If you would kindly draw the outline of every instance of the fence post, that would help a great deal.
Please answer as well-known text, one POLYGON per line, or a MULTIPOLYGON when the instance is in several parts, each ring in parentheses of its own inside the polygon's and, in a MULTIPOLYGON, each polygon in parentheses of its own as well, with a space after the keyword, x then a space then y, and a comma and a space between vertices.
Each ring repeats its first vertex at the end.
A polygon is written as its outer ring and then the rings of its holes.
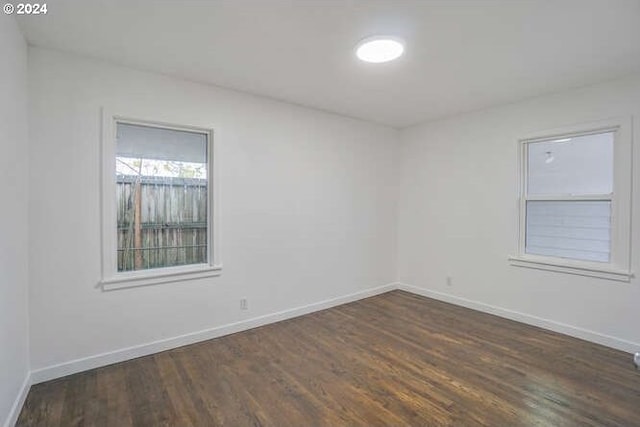
POLYGON ((140 270, 143 266, 143 257, 141 249, 142 247, 142 230, 141 207, 142 203, 141 186, 141 180, 137 178, 134 189, 134 196, 135 200, 134 205, 134 236, 135 270, 140 270))

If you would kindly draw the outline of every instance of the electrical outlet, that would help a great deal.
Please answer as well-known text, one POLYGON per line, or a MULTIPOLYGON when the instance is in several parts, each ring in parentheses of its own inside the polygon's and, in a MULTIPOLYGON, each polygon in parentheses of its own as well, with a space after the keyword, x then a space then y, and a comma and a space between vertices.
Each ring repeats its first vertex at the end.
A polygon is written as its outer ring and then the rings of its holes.
POLYGON ((453 286, 452 276, 451 278, 451 276, 447 276, 446 279, 446 285, 450 287, 453 286))
POLYGON ((240 309, 243 310, 248 310, 248 300, 246 298, 242 298, 240 301, 240 309))

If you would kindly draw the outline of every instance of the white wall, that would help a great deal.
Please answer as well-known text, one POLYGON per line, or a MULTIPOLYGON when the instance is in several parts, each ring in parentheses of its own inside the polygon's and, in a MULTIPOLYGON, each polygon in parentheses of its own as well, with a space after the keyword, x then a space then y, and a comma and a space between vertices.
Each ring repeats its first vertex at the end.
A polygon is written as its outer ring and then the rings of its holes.
POLYGON ((28 324, 27 301, 28 290, 27 207, 28 174, 27 167, 27 46, 13 17, 0 14, 0 195, 2 199, 0 213, 0 425, 11 422, 9 418, 12 408, 19 397, 28 372, 28 324))
MULTIPOLYGON (((517 225, 518 171, 517 139, 537 131, 619 116, 635 116, 634 127, 640 130, 640 76, 459 116, 406 129, 402 132, 401 177, 399 204, 399 280, 428 295, 487 310, 545 326, 628 350, 640 350, 639 306, 640 290, 638 278, 626 283, 510 266, 506 257, 515 254, 517 225), (446 276, 452 277, 452 286, 446 286, 446 276)), ((632 270, 640 273, 640 185, 634 187, 632 270)), ((640 142, 636 133, 635 140, 634 183, 638 182, 640 142)))
POLYGON ((395 281, 395 173, 397 130, 235 92, 110 65, 35 47, 29 53, 30 83, 30 254, 31 354, 32 370, 230 323, 368 289, 395 281), (100 107, 107 106, 115 113, 137 114, 180 123, 209 121, 214 125, 221 170, 221 253, 224 266, 222 277, 107 292, 95 288, 100 276, 100 228, 99 185, 100 107), (249 298, 249 311, 239 311, 239 299, 249 298))

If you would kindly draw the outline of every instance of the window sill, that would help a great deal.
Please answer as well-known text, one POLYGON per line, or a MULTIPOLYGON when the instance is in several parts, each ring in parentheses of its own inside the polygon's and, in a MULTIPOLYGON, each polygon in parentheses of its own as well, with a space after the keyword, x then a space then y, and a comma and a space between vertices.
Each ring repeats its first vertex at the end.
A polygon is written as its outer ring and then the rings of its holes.
POLYGON ((509 256, 509 263, 513 266, 551 271, 584 276, 593 277, 617 281, 629 282, 633 276, 632 272, 613 268, 604 265, 600 266, 589 263, 584 263, 551 259, 525 256, 509 256))
POLYGON ((103 279, 99 283, 103 291, 108 291, 134 287, 146 286, 173 282, 199 279, 221 275, 222 265, 214 265, 200 264, 193 266, 186 266, 170 267, 159 269, 143 270, 130 272, 120 273, 112 277, 103 279))

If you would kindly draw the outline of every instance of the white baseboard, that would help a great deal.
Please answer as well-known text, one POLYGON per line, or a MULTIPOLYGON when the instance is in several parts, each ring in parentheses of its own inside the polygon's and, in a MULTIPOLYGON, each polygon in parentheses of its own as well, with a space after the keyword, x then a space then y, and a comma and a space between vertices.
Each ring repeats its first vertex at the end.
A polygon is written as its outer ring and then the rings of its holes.
POLYGON ((634 353, 640 351, 640 343, 637 343, 585 329, 523 313, 499 307, 436 291, 418 287, 403 283, 398 283, 397 288, 401 290, 450 303, 516 321, 536 326, 553 331, 627 352, 634 353))
POLYGON ((5 427, 14 427, 16 423, 26 399, 31 385, 32 385, 30 373, 27 373, 20 390, 9 413, 8 417, 3 425, 5 427))
POLYGON ((86 357, 31 371, 29 381, 25 381, 25 389, 16 401, 18 414, 28 390, 28 386, 72 374, 148 355, 246 330, 311 313, 384 293, 398 289, 506 318, 568 335, 631 353, 640 351, 640 344, 615 337, 554 321, 472 300, 403 283, 392 283, 385 285, 330 299, 217 327, 113 351, 86 357))
POLYGON ((318 311, 388 292, 397 288, 397 282, 330 299, 294 308, 204 330, 113 351, 74 360, 67 362, 31 371, 31 382, 35 384, 72 374, 144 356, 179 347, 239 332, 318 311))

